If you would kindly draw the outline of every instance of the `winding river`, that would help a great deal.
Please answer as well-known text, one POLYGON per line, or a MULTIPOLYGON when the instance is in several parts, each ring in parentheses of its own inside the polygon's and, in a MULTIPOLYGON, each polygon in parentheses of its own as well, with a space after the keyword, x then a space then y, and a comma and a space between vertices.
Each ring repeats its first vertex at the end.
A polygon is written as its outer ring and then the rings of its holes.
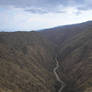
POLYGON ((62 92, 63 88, 65 87, 65 83, 61 80, 57 72, 57 70, 58 70, 60 66, 58 60, 56 58, 56 66, 53 70, 54 73, 56 77, 57 81, 59 81, 61 84, 61 86, 59 90, 58 91, 58 92, 62 92))

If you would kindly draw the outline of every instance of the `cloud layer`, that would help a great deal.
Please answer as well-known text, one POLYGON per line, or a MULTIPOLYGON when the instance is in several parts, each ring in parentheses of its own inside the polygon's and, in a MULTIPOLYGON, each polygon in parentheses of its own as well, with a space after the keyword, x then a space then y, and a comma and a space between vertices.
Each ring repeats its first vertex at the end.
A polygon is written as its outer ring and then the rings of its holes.
POLYGON ((33 30, 39 29, 52 27, 60 25, 63 25, 77 23, 83 22, 88 20, 92 20, 92 0, 0 0, 0 29, 3 30, 30 30, 35 29, 33 30))
POLYGON ((43 13, 48 12, 55 12, 56 11, 57 13, 58 9, 57 11, 58 7, 62 6, 61 10, 62 9, 63 11, 63 8, 68 7, 75 7, 79 9, 79 10, 92 9, 92 0, 0 0, 0 5, 5 6, 12 6, 21 8, 25 8, 26 11, 28 11, 36 13, 37 12, 38 13, 39 12, 43 13))

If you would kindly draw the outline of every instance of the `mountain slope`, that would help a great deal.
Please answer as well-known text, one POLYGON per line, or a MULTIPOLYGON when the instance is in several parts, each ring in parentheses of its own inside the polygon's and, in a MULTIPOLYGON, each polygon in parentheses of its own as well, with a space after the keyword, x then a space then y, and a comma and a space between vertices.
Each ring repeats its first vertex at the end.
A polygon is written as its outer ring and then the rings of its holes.
POLYGON ((57 80, 55 74, 53 73, 53 69, 57 69, 55 58, 59 63, 58 71, 55 70, 55 72, 59 72, 57 76, 61 78, 61 79, 65 84, 65 86, 62 92, 91 92, 92 90, 92 22, 90 21, 91 22, 87 22, 79 24, 66 26, 62 27, 58 27, 38 32, 1 32, 0 35, 0 92, 58 92, 61 85, 60 84, 57 80))
POLYGON ((58 60, 60 63, 61 67, 58 72, 61 77, 66 84, 66 86, 64 90, 62 91, 67 92, 81 92, 89 88, 91 89, 92 87, 92 56, 92 22, 90 21, 91 22, 87 22, 79 24, 67 26, 54 28, 46 30, 41 31, 41 33, 44 37, 48 39, 56 45, 57 43, 57 52, 58 60))
POLYGON ((55 87, 57 86, 57 82, 55 77, 52 71, 55 64, 54 63, 54 58, 55 54, 54 53, 54 49, 49 42, 42 37, 41 37, 39 33, 35 32, 17 32, 11 33, 6 32, 6 33, 1 32, 0 35, 0 92, 36 92, 56 92, 55 89, 56 91, 55 87))

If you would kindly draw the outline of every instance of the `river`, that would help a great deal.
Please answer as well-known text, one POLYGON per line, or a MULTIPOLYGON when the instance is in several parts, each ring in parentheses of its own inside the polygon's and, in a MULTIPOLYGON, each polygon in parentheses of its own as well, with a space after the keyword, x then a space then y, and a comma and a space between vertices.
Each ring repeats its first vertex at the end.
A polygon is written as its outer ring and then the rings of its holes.
POLYGON ((61 84, 61 86, 59 90, 58 91, 58 92, 62 92, 63 88, 65 87, 65 83, 61 80, 57 72, 57 70, 58 70, 60 66, 58 61, 59 60, 55 59, 56 63, 56 65, 54 69, 53 70, 54 73, 56 77, 57 81, 59 81, 61 84))

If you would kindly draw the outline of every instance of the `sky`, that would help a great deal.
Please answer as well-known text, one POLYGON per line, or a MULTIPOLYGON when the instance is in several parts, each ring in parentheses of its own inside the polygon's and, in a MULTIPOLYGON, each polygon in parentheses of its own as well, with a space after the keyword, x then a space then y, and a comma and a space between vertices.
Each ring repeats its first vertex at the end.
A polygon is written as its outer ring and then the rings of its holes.
POLYGON ((92 20, 92 0, 0 0, 0 31, 25 31, 38 30, 48 28, 56 27, 56 26, 72 24, 79 23, 92 20))

